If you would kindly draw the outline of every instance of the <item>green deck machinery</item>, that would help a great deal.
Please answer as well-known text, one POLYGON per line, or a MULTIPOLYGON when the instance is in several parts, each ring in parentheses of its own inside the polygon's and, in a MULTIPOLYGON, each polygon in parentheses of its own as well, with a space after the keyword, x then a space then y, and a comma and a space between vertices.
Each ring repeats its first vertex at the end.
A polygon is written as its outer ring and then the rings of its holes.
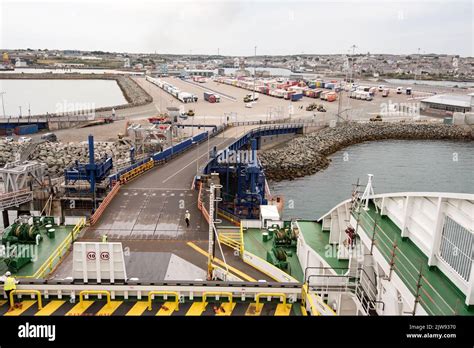
POLYGON ((293 250, 296 250, 297 236, 295 232, 291 228, 290 224, 285 224, 283 229, 276 225, 272 226, 268 231, 268 238, 273 240, 273 246, 271 250, 267 252, 267 261, 279 268, 285 270, 288 268, 288 264, 287 257, 292 255, 293 250))
POLYGON ((5 255, 4 261, 8 268, 12 273, 16 273, 27 264, 32 261, 32 246, 40 243, 43 238, 41 234, 41 229, 48 225, 54 225, 54 217, 39 217, 21 216, 10 226, 4 231, 1 237, 1 243, 4 247, 5 255))

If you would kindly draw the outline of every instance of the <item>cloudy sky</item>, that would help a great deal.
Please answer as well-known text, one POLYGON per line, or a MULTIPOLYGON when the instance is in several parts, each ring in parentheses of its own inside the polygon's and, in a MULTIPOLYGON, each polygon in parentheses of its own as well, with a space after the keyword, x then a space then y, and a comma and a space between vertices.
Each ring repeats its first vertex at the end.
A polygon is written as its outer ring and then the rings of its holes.
POLYGON ((422 53, 443 53, 473 56, 474 8, 472 0, 405 1, 311 0, 298 2, 292 1, 208 1, 204 0, 186 1, 181 0, 167 1, 122 0, 46 1, 0 0, 0 48, 33 48, 99 50, 122 52, 147 52, 193 54, 215 54, 219 51, 222 55, 253 55, 255 45, 258 54, 347 53, 351 45, 357 45, 356 52, 387 53, 416 53, 419 47, 422 53))

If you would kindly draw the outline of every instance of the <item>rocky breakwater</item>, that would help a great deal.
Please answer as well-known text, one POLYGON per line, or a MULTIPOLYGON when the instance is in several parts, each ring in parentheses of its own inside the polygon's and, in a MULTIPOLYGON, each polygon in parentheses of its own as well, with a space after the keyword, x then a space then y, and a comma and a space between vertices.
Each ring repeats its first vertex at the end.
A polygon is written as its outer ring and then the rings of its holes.
POLYGON ((313 174, 326 168, 331 162, 328 156, 345 147, 362 142, 394 139, 405 140, 460 140, 473 141, 474 135, 470 129, 452 125, 421 123, 376 123, 350 123, 342 124, 332 128, 327 128, 289 141, 285 146, 259 153, 259 158, 264 168, 267 179, 277 181, 288 180, 313 174))
MULTIPOLYGON (((44 163, 48 166, 49 175, 54 178, 63 175, 65 169, 74 164, 76 160, 82 163, 88 163, 88 146, 86 141, 82 143, 44 143, 37 145, 29 157, 29 160, 44 163)), ((104 158, 106 155, 113 158, 115 168, 130 162, 130 157, 129 146, 121 144, 117 142, 113 143, 103 142, 95 142, 95 155, 96 159, 104 158)), ((1 140, 0 145, 0 166, 4 166, 7 162, 14 162, 26 148, 29 144, 13 142, 8 143, 1 140)))

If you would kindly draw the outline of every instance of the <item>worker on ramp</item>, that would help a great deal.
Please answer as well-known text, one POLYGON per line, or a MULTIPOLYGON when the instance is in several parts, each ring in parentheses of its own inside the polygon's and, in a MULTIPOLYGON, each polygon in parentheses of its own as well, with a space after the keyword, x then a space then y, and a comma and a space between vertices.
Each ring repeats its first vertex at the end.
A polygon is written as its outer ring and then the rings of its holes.
POLYGON ((190 225, 190 214, 188 210, 186 210, 185 217, 185 221, 188 228, 190 225))

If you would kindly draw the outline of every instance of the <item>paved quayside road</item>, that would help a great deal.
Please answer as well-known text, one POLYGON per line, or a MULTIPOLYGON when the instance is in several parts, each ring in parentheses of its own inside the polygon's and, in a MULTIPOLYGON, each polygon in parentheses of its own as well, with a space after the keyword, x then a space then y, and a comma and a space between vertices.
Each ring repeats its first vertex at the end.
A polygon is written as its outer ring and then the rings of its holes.
POLYGON ((199 166, 204 166, 207 160, 207 149, 216 146, 219 150, 228 145, 244 132, 244 127, 236 127, 228 130, 222 134, 210 139, 209 144, 205 142, 179 156, 163 166, 154 169, 121 188, 118 194, 106 210, 98 223, 88 230, 86 238, 99 238, 101 234, 106 233, 113 239, 167 239, 198 240, 207 239, 208 227, 206 222, 197 208, 198 191, 191 188, 193 178, 196 173, 196 157, 199 161, 199 166), (191 226, 187 229, 184 219, 185 210, 190 210, 191 218, 191 226))
MULTIPOLYGON (((206 269, 208 232, 208 224, 197 207, 198 191, 191 189, 192 181, 197 169, 196 165, 198 157, 199 173, 207 161, 208 147, 222 149, 252 128, 247 126, 231 128, 221 134, 202 143, 167 163, 148 172, 122 187, 117 195, 107 208, 98 223, 86 231, 82 240, 98 240, 102 234, 106 233, 111 241, 119 241, 132 252, 132 256, 141 267, 127 267, 131 272, 128 277, 137 277, 143 280, 154 281, 163 280, 158 274, 165 274, 167 265, 151 264, 152 256, 150 252, 163 254, 168 253, 174 254, 204 270, 206 269), (191 212, 191 227, 186 227, 184 216, 186 210, 191 212)), ((242 279, 249 281, 264 279, 270 281, 269 277, 257 271, 246 264, 229 249, 223 246, 224 256, 217 250, 216 255, 221 261, 224 257, 226 262, 238 270, 232 272, 242 279), (245 274, 239 274, 238 269, 245 274)), ((69 256, 53 277, 58 278, 67 276, 72 266, 71 260, 69 256)), ((181 271, 177 271, 172 275, 172 279, 179 279, 181 271)))

